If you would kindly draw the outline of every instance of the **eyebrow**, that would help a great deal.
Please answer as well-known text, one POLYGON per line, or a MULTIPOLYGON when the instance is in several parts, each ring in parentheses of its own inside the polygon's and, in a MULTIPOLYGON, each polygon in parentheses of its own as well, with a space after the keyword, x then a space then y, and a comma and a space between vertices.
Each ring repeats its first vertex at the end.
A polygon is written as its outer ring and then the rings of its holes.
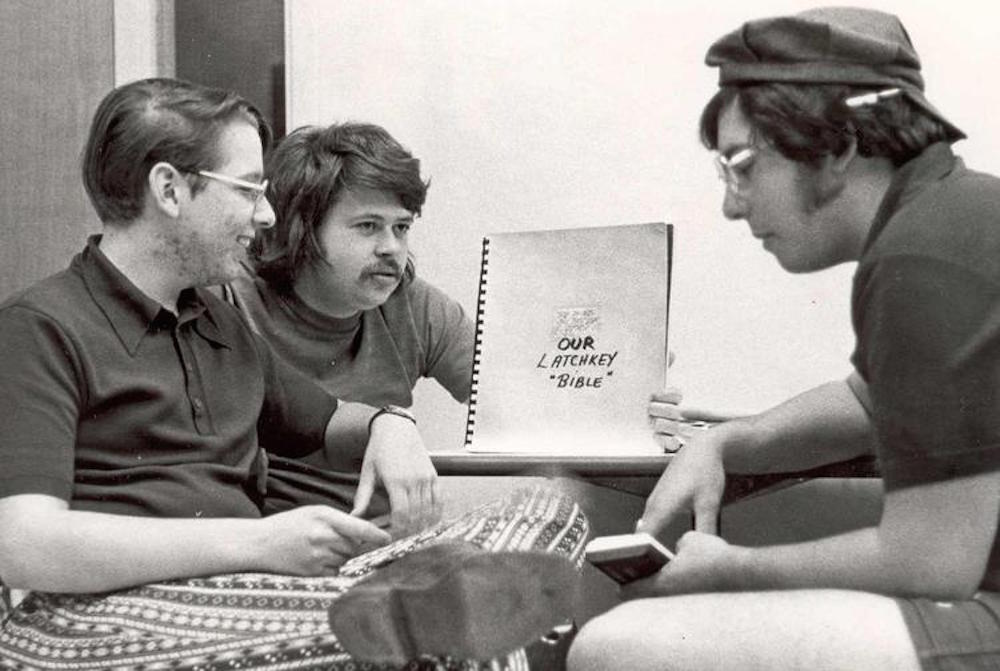
POLYGON ((357 222, 369 219, 376 219, 380 221, 387 221, 389 220, 398 222, 403 221, 411 222, 415 221, 415 216, 411 213, 401 217, 387 217, 375 212, 363 212, 351 217, 350 222, 357 222))

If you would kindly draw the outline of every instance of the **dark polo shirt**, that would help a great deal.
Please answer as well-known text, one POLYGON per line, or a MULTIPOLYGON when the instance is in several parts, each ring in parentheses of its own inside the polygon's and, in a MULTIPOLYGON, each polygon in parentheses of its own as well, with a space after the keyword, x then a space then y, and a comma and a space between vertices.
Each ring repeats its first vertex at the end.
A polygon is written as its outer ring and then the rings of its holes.
POLYGON ((879 439, 879 459, 887 491, 994 471, 1000 468, 1000 179, 967 169, 946 143, 933 145, 898 171, 873 222, 854 280, 852 309, 857 342, 852 362, 869 387, 879 439))
POLYGON ((0 306, 0 497, 29 493, 48 494, 68 501, 73 509, 133 515, 183 517, 260 516, 261 445, 287 456, 300 456, 322 447, 326 424, 338 402, 307 378, 272 356, 266 344, 247 327, 238 312, 207 291, 187 290, 180 295, 177 317, 140 291, 101 253, 96 235, 65 271, 48 278, 0 306))
MULTIPOLYGON (((852 309, 857 342, 852 362, 867 382, 879 441, 877 452, 887 492, 1000 470, 1000 178, 968 170, 947 144, 933 145, 898 171, 874 220, 854 280, 852 309)), ((996 535, 982 586, 995 591, 1000 583, 1000 539, 996 535)))

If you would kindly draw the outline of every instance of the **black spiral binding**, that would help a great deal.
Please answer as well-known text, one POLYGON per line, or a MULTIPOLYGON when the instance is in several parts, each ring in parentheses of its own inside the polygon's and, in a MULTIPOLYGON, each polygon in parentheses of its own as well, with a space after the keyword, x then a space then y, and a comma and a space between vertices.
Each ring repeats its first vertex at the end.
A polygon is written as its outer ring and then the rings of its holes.
POLYGON ((479 367, 481 362, 483 327, 488 266, 489 249, 490 239, 484 236, 483 241, 476 313, 475 338, 467 418, 465 444, 467 446, 471 444, 474 432, 479 376, 479 367))

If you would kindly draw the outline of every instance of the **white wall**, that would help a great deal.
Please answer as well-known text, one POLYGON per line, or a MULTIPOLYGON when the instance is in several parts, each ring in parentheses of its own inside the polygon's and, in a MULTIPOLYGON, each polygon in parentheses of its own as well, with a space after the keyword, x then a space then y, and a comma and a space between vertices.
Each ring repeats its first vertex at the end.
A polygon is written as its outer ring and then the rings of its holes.
MULTIPOLYGON (((809 276, 789 276, 739 223, 727 222, 720 214, 722 186, 697 138, 697 120, 704 103, 715 90, 716 74, 701 63, 708 44, 746 19, 804 9, 816 3, 771 0, 755 2, 544 0, 365 0, 287 0, 288 127, 357 119, 380 123, 419 157, 432 184, 424 214, 412 233, 419 272, 474 311, 480 241, 484 233, 503 230, 667 221, 675 224, 676 253, 670 339, 678 358, 670 375, 693 406, 758 410, 825 380, 847 374, 852 346, 848 307, 851 266, 809 276)), ((1000 105, 1000 89, 991 78, 1000 66, 999 6, 969 1, 896 0, 868 4, 899 13, 924 60, 929 98, 973 139, 956 146, 973 167, 1000 172, 1000 134, 992 117, 1000 105)), ((417 407, 428 444, 437 449, 460 446, 465 411, 434 385, 419 386, 417 407)))
POLYGON ((173 0, 113 0, 114 85, 118 86, 139 79, 157 76, 174 76, 174 61, 173 0))

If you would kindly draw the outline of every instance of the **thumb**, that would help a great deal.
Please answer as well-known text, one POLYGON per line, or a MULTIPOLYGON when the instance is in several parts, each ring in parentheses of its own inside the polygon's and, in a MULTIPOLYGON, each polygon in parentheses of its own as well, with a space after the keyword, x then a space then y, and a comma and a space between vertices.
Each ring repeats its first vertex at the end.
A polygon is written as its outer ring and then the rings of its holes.
POLYGON ((381 529, 369 521, 346 515, 340 511, 332 509, 326 509, 328 516, 328 522, 335 532, 356 543, 371 543, 379 545, 384 545, 391 541, 391 537, 389 533, 381 529))
POLYGON ((357 489, 354 497, 353 506, 350 514, 353 516, 360 516, 366 511, 371 501, 375 487, 375 476, 374 469, 368 468, 362 468, 357 489))
POLYGON ((673 506, 672 502, 666 501, 654 500, 651 496, 646 505, 640 518, 636 523, 636 532, 646 532, 656 537, 666 526, 673 515, 673 506))

